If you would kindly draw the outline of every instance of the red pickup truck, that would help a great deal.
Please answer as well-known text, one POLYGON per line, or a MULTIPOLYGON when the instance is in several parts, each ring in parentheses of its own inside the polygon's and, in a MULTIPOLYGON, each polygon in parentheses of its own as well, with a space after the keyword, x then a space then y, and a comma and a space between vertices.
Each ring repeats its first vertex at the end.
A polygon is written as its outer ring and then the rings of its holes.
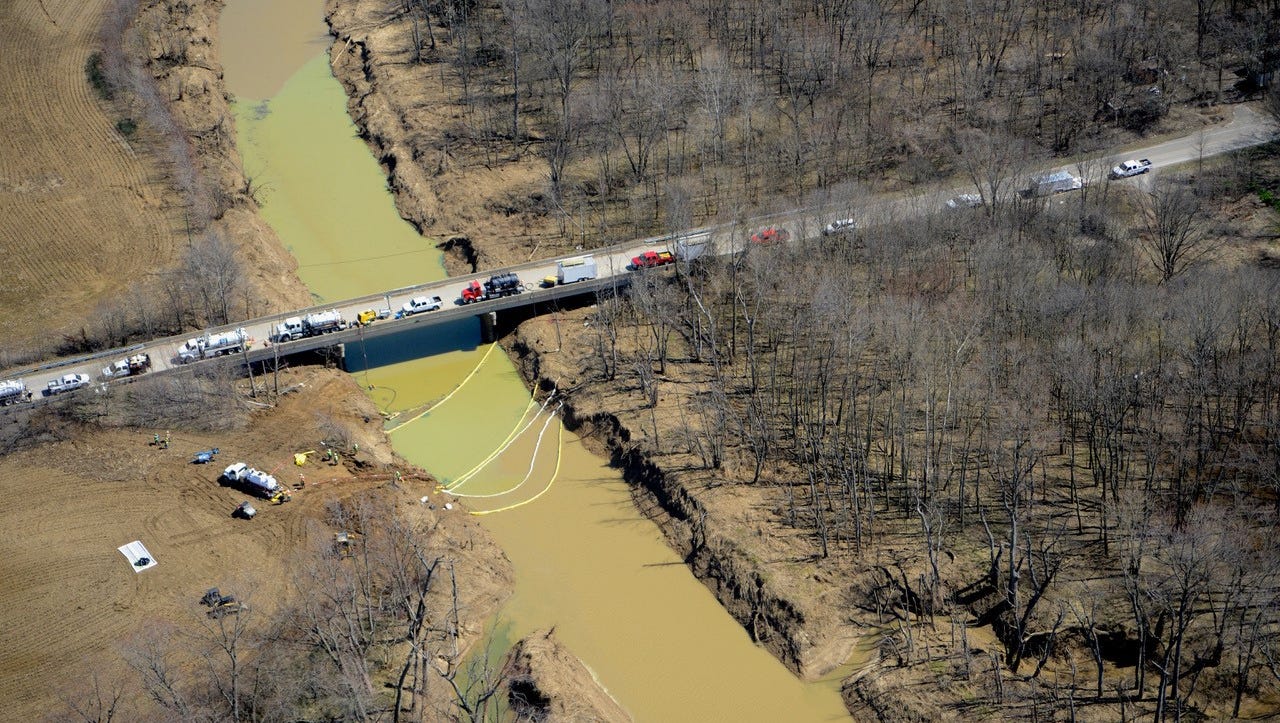
POLYGON ((657 267, 673 263, 677 260, 671 252, 664 251, 648 250, 636 257, 633 257, 631 264, 632 268, 636 269, 657 267))
POLYGON ((787 230, 776 227, 768 227, 756 233, 750 237, 751 242, 759 244, 765 244, 786 242, 791 237, 787 230))

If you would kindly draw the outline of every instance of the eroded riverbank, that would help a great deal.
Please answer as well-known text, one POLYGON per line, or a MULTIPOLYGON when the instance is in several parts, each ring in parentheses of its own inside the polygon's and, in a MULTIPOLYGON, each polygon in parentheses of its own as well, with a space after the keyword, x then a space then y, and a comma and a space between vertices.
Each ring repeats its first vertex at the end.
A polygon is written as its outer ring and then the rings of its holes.
MULTIPOLYGON (((666 541, 638 514, 631 523, 631 490, 617 474, 575 440, 565 450, 582 449, 582 474, 563 474, 536 503, 494 516, 485 523, 499 536, 517 566, 518 588, 512 607, 528 611, 512 615, 517 620, 547 615, 578 619, 577 631, 559 628, 560 638, 592 666, 611 644, 629 645, 632 658, 643 660, 645 683, 632 665, 620 669, 618 678, 601 665, 601 678, 625 704, 652 690, 679 691, 678 679, 698 676, 704 666, 721 667, 719 678, 737 678, 730 687, 718 681, 703 690, 722 690, 705 714, 714 717, 732 709, 741 720, 816 720, 847 716, 835 692, 839 684, 831 680, 806 686, 787 675, 770 677, 740 669, 743 660, 759 657, 763 668, 782 668, 764 652, 766 648, 792 667, 815 677, 837 668, 858 641, 832 627, 806 628, 807 619, 785 597, 771 594, 762 583, 761 573, 738 556, 721 556, 706 546, 696 556, 680 539, 688 530, 675 531, 673 516, 642 496, 641 503, 666 530, 666 541), (730 645, 704 639, 708 625, 684 614, 662 615, 674 604, 654 589, 693 584, 688 594, 716 607, 713 628, 727 622, 729 629, 719 632, 739 641, 730 645), (624 526, 653 531, 645 549, 634 559, 617 553, 637 543, 609 540, 608 528, 624 526), (688 561, 746 627, 734 623, 684 566, 688 561), (705 658, 699 653, 710 645, 743 653, 705 658), (614 643, 605 641, 591 629, 600 624, 618 631, 614 643), (649 646, 652 638, 685 638, 685 644, 671 647, 649 646), (675 566, 679 573, 671 579, 658 578, 653 565, 675 566), (572 568, 558 572, 548 558, 575 557, 572 568), (558 529, 565 540, 548 547, 550 529, 558 529), (601 598, 602 583, 621 593, 601 598), (764 702, 758 693, 770 689, 775 700, 764 702), (822 630, 830 631, 831 639, 811 639, 822 630), (690 669, 676 662, 681 659, 699 661, 690 669), (748 630, 765 646, 753 645, 748 630), (598 606, 609 604, 603 616, 598 606)), ((363 4, 330 5, 330 20, 338 37, 333 47, 335 72, 351 94, 350 110, 380 157, 398 159, 390 168, 398 206, 405 218, 433 219, 439 199, 418 165, 404 162, 406 139, 397 135, 428 132, 413 125, 397 94, 380 92, 381 84, 392 89, 408 82, 414 71, 404 69, 400 34, 376 30, 362 20, 363 4)), ((696 708, 697 694, 667 696, 676 706, 647 712, 685 720, 696 708)), ((486 239, 472 239, 481 260, 503 258, 501 249, 486 249, 486 239)), ((445 480, 467 472, 467 464, 445 469, 437 462, 433 468, 445 480)), ((496 426, 505 432, 509 411, 496 426)), ((423 427, 422 445, 433 435, 423 427)), ((489 501, 470 502, 484 510, 489 501)), ((526 460, 518 447, 511 454, 526 460)), ((421 109, 420 92, 413 102, 421 109)))
MULTIPOLYGON (((729 717, 740 720, 827 720, 845 717, 839 696, 830 686, 803 685, 749 638, 694 578, 665 543, 659 531, 633 508, 629 490, 616 472, 573 437, 552 426, 538 445, 539 425, 516 437, 505 452, 483 468, 462 492, 488 494, 510 489, 527 475, 528 483, 509 497, 473 499, 467 503, 482 511, 536 499, 533 503, 485 517, 484 524, 513 559, 517 580, 516 593, 498 621, 512 639, 553 625, 561 642, 578 655, 625 708, 640 720, 701 720, 729 717)), ((400 423, 447 396, 449 402, 393 432, 397 450, 447 483, 471 471, 509 437, 518 419, 530 408, 529 392, 511 362, 501 352, 484 359, 487 348, 475 348, 474 332, 461 329, 445 353, 413 361, 393 361, 397 349, 368 349, 372 367, 356 376, 382 408, 400 423)), ((349 260, 341 243, 326 249, 302 234, 284 240, 300 259, 303 279, 325 262, 349 260)), ((289 80, 285 80, 266 118, 286 116, 289 80)), ((285 163, 276 156, 265 156, 264 170, 285 163)), ((292 213, 306 215, 308 207, 292 202, 292 213)), ((335 282, 350 282, 355 275, 333 274, 335 282)), ((401 340, 393 346, 438 342, 401 340)), ((311 177, 331 177, 315 170, 311 177)), ((301 65, 304 74, 314 59, 301 65)))

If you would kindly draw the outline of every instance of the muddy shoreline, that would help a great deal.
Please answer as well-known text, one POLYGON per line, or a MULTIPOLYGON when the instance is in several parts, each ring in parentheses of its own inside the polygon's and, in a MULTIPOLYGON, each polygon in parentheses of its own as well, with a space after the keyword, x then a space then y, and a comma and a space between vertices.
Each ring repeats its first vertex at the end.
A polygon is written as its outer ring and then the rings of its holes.
MULTIPOLYGON (((601 406, 601 400, 588 394, 569 397, 564 404, 564 425, 590 441, 595 450, 623 472, 638 508, 660 527, 669 545, 682 557, 694 575, 712 592, 723 607, 761 645, 799 677, 812 681, 824 676, 847 660, 858 639, 815 613, 807 605, 777 589, 768 570, 756 562, 752 554, 714 524, 714 512, 699 496, 699 491, 679 474, 669 471, 637 449, 632 440, 637 436, 619 417, 601 406)), ((512 356, 529 386, 547 393, 563 383, 574 367, 560 363, 565 357, 542 357, 539 348, 548 348, 544 325, 535 319, 524 323, 514 334, 512 356)))
MULTIPOLYGON (((208 227, 233 239, 251 276, 252 293, 265 300, 263 312, 308 305, 311 294, 295 273, 299 264, 260 215, 236 142, 235 121, 217 53, 218 23, 223 0, 154 0, 140 6, 134 29, 167 28, 181 33, 182 62, 175 64, 168 39, 145 35, 133 59, 148 70, 192 149, 204 202, 219 210, 208 227)), ((536 641, 534 636, 518 643, 511 663, 521 683, 543 693, 548 711, 591 710, 599 720, 625 721, 630 717, 600 688, 588 669, 547 634, 536 641)), ((484 529, 465 514, 436 515, 443 539, 460 543, 453 547, 470 551, 459 555, 472 583, 462 594, 470 615, 460 623, 466 645, 483 638, 486 623, 515 589, 509 560, 484 529)), ((377 456, 379 466, 389 464, 427 475, 408 464, 393 451, 385 432, 365 430, 362 441, 367 454, 377 456)), ((468 238, 456 236, 441 244, 452 272, 474 269, 479 259, 468 238)), ((369 410, 372 404, 348 377, 334 380, 329 387, 345 387, 338 398, 344 408, 369 410)), ((427 217, 409 219, 420 231, 431 222, 427 217)), ((331 407, 334 397, 316 401, 317 409, 331 407)), ((381 156, 380 161, 394 170, 394 157, 381 156)), ((353 85, 343 80, 354 108, 353 85)), ((365 100, 374 103, 380 96, 373 95, 365 100)), ((508 692, 514 698, 518 689, 514 686, 508 692)))
MULTIPOLYGON (((564 425, 583 434, 601 454, 622 470, 640 510, 658 524, 670 546, 682 557, 694 575, 708 587, 722 605, 758 643, 800 677, 811 680, 824 676, 846 661, 858 638, 796 599, 784 594, 748 551, 707 522, 710 513, 695 489, 653 463, 628 443, 632 435, 620 419, 598 405, 600 400, 581 397, 565 406, 564 425)), ((404 59, 381 54, 379 42, 387 42, 387 36, 375 35, 359 5, 329 1, 326 19, 335 38, 332 48, 334 73, 347 91, 349 114, 390 177, 389 184, 401 215, 422 231, 453 222, 441 219, 441 201, 426 163, 413 149, 426 143, 421 137, 430 130, 415 127, 410 119, 416 109, 402 105, 402 95, 395 93, 404 59)), ((517 329, 512 357, 530 387, 549 389, 563 373, 539 357, 534 320, 517 329)), ((468 240, 445 242, 447 270, 455 274, 493 266, 507 261, 501 249, 487 249, 484 242, 468 240)))
MULTIPOLYGON (((257 315, 310 305, 312 296, 295 273, 299 265, 259 214, 251 180, 245 174, 236 142, 235 119, 230 107, 231 98, 225 86, 217 46, 219 16, 223 6, 222 0, 146 0, 139 5, 138 14, 126 32, 125 52, 151 76, 163 105, 182 134, 193 166, 192 180, 176 189, 187 196, 193 231, 221 234, 235 245, 248 283, 249 313, 257 315)), ((168 159, 169 163, 185 164, 186 158, 168 159)), ((163 146, 154 151, 163 156, 166 150, 163 146)))

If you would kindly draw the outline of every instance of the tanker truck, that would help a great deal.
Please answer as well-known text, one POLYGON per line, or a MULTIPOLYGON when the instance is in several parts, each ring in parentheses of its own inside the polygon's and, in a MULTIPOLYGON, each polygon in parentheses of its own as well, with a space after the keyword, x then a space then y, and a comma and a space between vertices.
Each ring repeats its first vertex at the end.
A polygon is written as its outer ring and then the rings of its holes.
POLYGON ((475 279, 462 291, 461 300, 463 304, 520 294, 524 290, 522 283, 516 274, 512 273, 496 274, 482 284, 475 279))
POLYGON ((0 381, 0 406, 5 406, 26 401, 30 401, 33 395, 27 388, 24 381, 20 379, 0 381))
POLYGON ((336 309, 309 314, 304 317, 290 317, 275 326, 271 337, 274 342, 286 342, 333 332, 345 329, 347 325, 340 312, 336 309))
POLYGON ((204 336, 187 340, 178 351, 178 361, 185 363, 243 351, 248 348, 248 334, 242 327, 234 330, 213 334, 206 333, 204 336))
POLYGON ((260 470, 250 467, 243 463, 235 463, 225 468, 220 480, 225 484, 235 485, 243 489, 257 494, 273 502, 287 501, 289 496, 288 490, 281 486, 273 476, 260 470))

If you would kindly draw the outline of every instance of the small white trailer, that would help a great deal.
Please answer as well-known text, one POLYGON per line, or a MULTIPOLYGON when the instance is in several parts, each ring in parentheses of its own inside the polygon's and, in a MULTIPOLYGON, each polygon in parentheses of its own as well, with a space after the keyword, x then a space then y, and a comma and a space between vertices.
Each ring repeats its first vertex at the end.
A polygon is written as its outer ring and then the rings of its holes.
POLYGON ((560 261, 557 265, 557 282, 562 285, 596 278, 597 272, 597 265, 593 256, 581 256, 560 261))

